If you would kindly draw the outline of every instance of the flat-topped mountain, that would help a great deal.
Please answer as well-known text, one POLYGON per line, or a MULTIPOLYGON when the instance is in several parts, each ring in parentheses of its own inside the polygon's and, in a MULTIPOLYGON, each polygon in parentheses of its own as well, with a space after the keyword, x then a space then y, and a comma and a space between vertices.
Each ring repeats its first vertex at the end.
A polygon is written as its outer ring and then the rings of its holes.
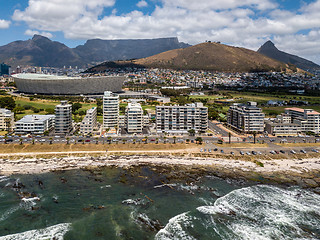
MULTIPOLYGON (((208 42, 182 49, 171 50, 150 57, 133 60, 130 62, 117 62, 119 67, 127 65, 141 67, 141 66, 149 68, 153 67, 158 68, 163 68, 183 70, 208 70, 212 71, 235 72, 271 71, 279 71, 284 70, 288 67, 285 64, 265 56, 254 51, 243 48, 228 46, 223 44, 208 42)), ((102 71, 107 68, 114 67, 114 63, 104 63, 88 70, 91 72, 98 71, 102 71)))
POLYGON ((257 52, 258 52, 264 55, 277 60, 288 64, 292 64, 306 71, 309 71, 320 70, 320 66, 316 64, 311 61, 305 59, 298 56, 294 55, 278 50, 274 44, 274 43, 269 40, 260 47, 257 52))
POLYGON ((60 42, 52 41, 45 37, 38 35, 34 35, 34 37, 26 41, 16 41, 0 47, 0 62, 4 62, 14 67, 19 65, 60 67, 67 66, 76 66, 83 67, 98 62, 129 59, 147 57, 164 51, 191 46, 187 44, 179 42, 177 38, 142 39, 130 40, 105 40, 97 39, 89 40, 83 45, 78 46, 75 48, 70 48, 60 42))

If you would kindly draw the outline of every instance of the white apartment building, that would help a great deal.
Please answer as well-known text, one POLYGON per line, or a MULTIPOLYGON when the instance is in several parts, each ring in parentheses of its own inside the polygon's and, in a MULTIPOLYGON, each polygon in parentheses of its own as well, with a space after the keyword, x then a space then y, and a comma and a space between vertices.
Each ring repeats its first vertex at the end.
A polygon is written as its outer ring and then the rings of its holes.
POLYGON ((204 107, 202 103, 195 103, 191 104, 187 104, 184 106, 177 106, 179 105, 171 106, 156 106, 156 117, 157 133, 167 132, 170 133, 188 133, 188 130, 194 129, 197 132, 205 132, 208 127, 208 108, 204 107))
POLYGON ((105 91, 104 93, 103 100, 103 129, 110 129, 119 128, 119 95, 113 93, 109 91, 105 91))
POLYGON ((20 120, 15 123, 15 133, 23 135, 28 134, 44 134, 45 130, 49 132, 53 130, 55 121, 55 115, 26 115, 20 120))
POLYGON ((320 113, 315 111, 312 109, 291 108, 285 108, 285 113, 291 117, 293 123, 300 124, 302 133, 303 132, 309 132, 320 133, 320 113))
POLYGON ((248 102, 247 104, 243 104, 235 103, 231 106, 230 107, 227 113, 227 123, 234 128, 242 132, 263 132, 264 130, 264 118, 265 116, 261 109, 257 107, 257 103, 255 102, 248 102))
POLYGON ((14 125, 14 113, 9 110, 4 108, 0 108, 0 130, 12 131, 11 130, 13 129, 14 125))
POLYGON ((55 133, 60 134, 68 134, 72 129, 72 105, 67 103, 67 101, 61 101, 61 104, 55 106, 55 133))
POLYGON ((125 120, 125 127, 128 133, 142 133, 143 126, 144 120, 143 115, 143 111, 141 105, 138 103, 129 103, 126 109, 125 120))
POLYGON ((296 123, 292 123, 291 116, 287 114, 282 114, 277 116, 277 117, 278 118, 265 120, 265 131, 275 136, 294 136, 301 132, 301 125, 296 123))
POLYGON ((97 122, 97 108, 95 107, 92 108, 87 110, 86 115, 80 124, 80 133, 83 134, 87 135, 88 134, 93 133, 93 132, 97 127, 98 123, 97 122))

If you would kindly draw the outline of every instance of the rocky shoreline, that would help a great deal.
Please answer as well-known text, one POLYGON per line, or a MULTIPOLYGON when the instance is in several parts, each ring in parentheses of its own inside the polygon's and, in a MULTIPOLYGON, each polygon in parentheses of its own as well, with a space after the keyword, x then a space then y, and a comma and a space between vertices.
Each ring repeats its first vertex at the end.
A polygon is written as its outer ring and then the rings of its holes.
POLYGON ((160 173, 165 174, 170 178, 182 178, 188 174, 192 174, 196 178, 208 174, 226 178, 251 180, 263 183, 271 183, 297 185, 303 187, 313 188, 315 191, 320 193, 320 158, 292 159, 258 159, 254 160, 236 159, 236 157, 229 159, 216 156, 206 156, 180 155, 156 154, 152 155, 148 154, 135 154, 129 155, 119 154, 105 155, 69 156, 68 155, 44 157, 39 156, 33 157, 30 156, 26 157, 21 156, 13 158, 4 158, 0 159, 0 175, 27 174, 35 174, 56 171, 78 169, 92 170, 104 167, 117 167, 129 169, 133 171, 138 167, 147 166, 153 169, 160 173))

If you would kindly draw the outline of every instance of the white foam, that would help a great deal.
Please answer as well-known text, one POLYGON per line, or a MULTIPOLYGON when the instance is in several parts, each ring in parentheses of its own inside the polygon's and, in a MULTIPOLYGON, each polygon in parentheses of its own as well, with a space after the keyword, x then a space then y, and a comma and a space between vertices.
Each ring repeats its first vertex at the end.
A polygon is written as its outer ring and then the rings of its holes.
POLYGON ((69 231, 71 224, 72 223, 61 223, 63 224, 59 224, 42 229, 36 230, 32 230, 20 233, 13 234, 0 237, 0 240, 49 240, 47 239, 54 240, 63 240, 63 236, 69 231))
POLYGON ((188 215, 188 212, 181 214, 174 217, 170 219, 167 225, 156 234, 155 239, 158 240, 196 240, 196 239, 189 235, 183 230, 183 226, 191 226, 192 228, 192 217, 188 215))

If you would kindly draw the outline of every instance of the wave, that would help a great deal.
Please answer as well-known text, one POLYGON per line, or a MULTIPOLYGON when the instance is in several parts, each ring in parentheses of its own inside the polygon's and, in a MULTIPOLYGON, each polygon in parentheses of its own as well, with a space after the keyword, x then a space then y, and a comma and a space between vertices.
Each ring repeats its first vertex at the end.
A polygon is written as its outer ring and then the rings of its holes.
POLYGON ((224 196, 216 200, 213 205, 199 207, 192 211, 177 216, 169 220, 165 228, 159 231, 156 236, 156 240, 169 239, 215 239, 232 240, 237 239, 246 240, 253 239, 257 240, 278 239, 288 240, 299 239, 320 239, 320 196, 310 191, 297 188, 285 189, 273 186, 263 185, 259 185, 235 190, 224 196))
POLYGON ((0 240, 35 240, 33 239, 41 240, 45 240, 49 239, 54 240, 63 240, 63 236, 69 231, 71 224, 69 223, 61 223, 63 224, 59 224, 42 229, 36 230, 32 230, 20 233, 8 235, 0 237, 0 240))

